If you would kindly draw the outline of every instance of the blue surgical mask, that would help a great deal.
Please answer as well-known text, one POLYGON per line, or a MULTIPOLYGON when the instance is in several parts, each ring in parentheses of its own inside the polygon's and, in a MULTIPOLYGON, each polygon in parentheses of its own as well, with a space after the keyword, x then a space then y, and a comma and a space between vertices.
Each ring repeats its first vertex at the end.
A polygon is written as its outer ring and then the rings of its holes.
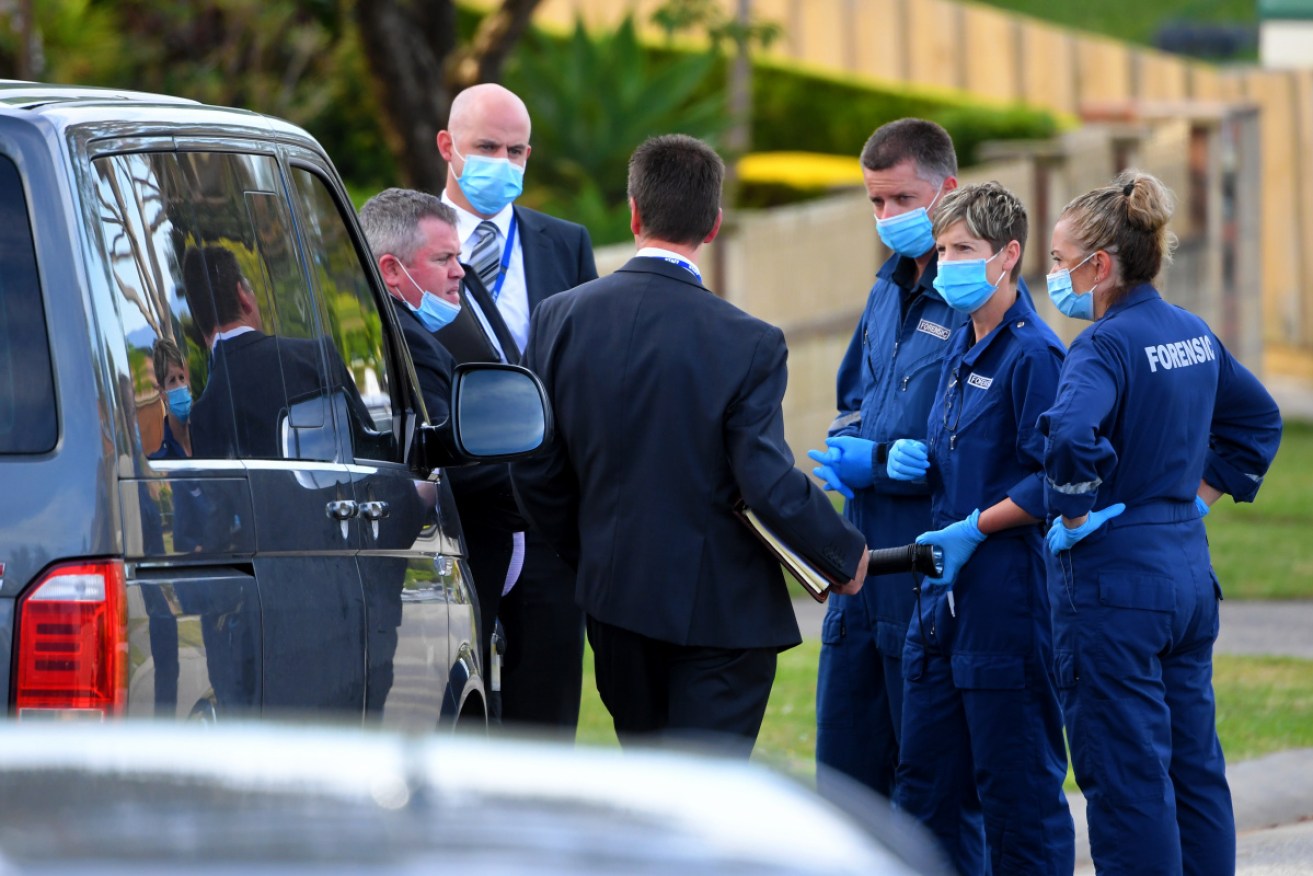
POLYGON ((409 302, 405 302, 416 315, 429 332, 436 332, 452 322, 460 312, 460 305, 451 303, 420 287, 403 264, 398 260, 398 264, 411 282, 421 294, 421 299, 418 307, 411 306, 409 302))
POLYGON ((985 304, 997 289, 1006 274, 1006 269, 993 284, 988 280, 987 267, 1002 251, 1001 249, 988 259, 979 259, 939 261, 933 286, 950 306, 956 311, 971 314, 985 304))
MULTIPOLYGON (((878 234, 887 247, 902 256, 910 258, 919 258, 931 250, 935 244, 932 228, 933 226, 927 208, 920 207, 887 219, 876 219, 878 234)), ((942 183, 939 189, 929 207, 933 207, 942 192, 942 183)))
POLYGON ((1093 291, 1097 284, 1085 293, 1075 293, 1072 286, 1071 271, 1084 265, 1095 253, 1087 256, 1072 269, 1063 268, 1047 275, 1046 280, 1048 294, 1052 302, 1061 313, 1070 318, 1092 321, 1094 317, 1093 304, 1093 291))
POLYGON ((166 393, 169 409, 179 421, 186 423, 189 418, 193 400, 188 386, 184 384, 168 389, 166 393))
POLYGON ((453 152, 464 161, 462 172, 457 181, 461 190, 476 212, 485 216, 495 215, 519 196, 523 189, 524 168, 511 162, 505 158, 493 158, 479 155, 463 156, 453 147, 453 152))

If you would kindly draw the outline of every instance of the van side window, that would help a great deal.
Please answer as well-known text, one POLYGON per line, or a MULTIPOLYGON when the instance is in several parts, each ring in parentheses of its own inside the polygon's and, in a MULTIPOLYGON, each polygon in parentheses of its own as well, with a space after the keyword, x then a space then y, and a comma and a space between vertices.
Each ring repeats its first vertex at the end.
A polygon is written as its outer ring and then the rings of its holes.
MULTIPOLYGON (((324 334, 297 254, 281 171, 273 155, 197 151, 121 154, 96 159, 103 229, 129 352, 142 452, 153 458, 230 458, 336 460, 342 455, 331 409, 336 400, 354 391, 324 334)), ((363 417, 364 406, 357 396, 350 401, 363 417)))
POLYGON ((54 448, 57 435, 56 407, 47 331, 26 202, 19 174, 12 161, 0 155, 0 454, 44 453, 54 448))
POLYGON ((403 456, 394 421, 393 387, 384 340, 383 320, 369 280, 369 275, 338 204, 322 179, 305 167, 292 167, 293 200, 299 207, 310 273, 327 308, 328 336, 371 415, 363 424, 355 417, 349 419, 353 458, 400 461, 403 456))

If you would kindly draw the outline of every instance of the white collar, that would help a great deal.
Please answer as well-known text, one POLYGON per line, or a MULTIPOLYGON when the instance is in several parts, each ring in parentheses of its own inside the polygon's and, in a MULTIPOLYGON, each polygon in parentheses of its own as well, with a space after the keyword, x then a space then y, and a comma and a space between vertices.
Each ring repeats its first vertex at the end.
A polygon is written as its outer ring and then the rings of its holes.
POLYGON ((679 266, 683 267, 691 273, 701 282, 702 278, 700 270, 695 262, 690 257, 663 248, 651 246, 645 246, 638 249, 636 257, 658 258, 679 266))
POLYGON ((215 349, 219 341, 232 339, 246 333, 256 331, 252 326, 242 325, 230 330, 218 332, 214 335, 211 344, 211 352, 215 349))
POLYGON ((442 202, 450 206, 455 210, 457 217, 457 228, 459 239, 463 245, 470 237, 481 222, 486 221, 491 221, 497 226, 502 236, 503 241, 508 237, 513 212, 514 204, 509 204, 496 214, 486 220, 482 217, 456 204, 449 196, 444 188, 441 197, 442 202))

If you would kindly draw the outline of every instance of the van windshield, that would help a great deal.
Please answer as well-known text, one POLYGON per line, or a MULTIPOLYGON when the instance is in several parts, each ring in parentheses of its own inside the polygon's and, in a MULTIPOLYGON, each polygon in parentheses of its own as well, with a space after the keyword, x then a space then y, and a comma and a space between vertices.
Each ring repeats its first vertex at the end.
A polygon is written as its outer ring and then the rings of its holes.
POLYGON ((28 454, 49 452, 55 447, 57 423, 49 345, 26 202, 18 170, 11 160, 0 155, 0 454, 28 454))

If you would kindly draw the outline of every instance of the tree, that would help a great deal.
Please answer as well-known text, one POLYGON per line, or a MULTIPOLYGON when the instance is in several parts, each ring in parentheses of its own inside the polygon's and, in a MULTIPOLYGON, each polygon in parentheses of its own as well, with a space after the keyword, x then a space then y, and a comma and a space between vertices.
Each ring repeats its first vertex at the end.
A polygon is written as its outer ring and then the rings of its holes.
POLYGON ((638 39, 632 17, 625 17, 614 31, 587 32, 581 19, 566 39, 535 32, 507 71, 507 82, 527 101, 534 122, 532 167, 525 198, 534 205, 587 225, 596 243, 605 244, 630 239, 626 192, 628 159, 637 145, 652 135, 681 132, 714 142, 726 126, 725 104, 721 90, 713 86, 721 56, 714 52, 653 52, 645 50, 638 39))
POLYGON ((380 105, 390 146, 406 185, 437 193, 446 183, 446 167, 436 149, 436 133, 446 125, 452 97, 468 85, 499 81, 507 55, 521 38, 540 0, 502 0, 500 6, 481 20, 468 43, 460 43, 456 8, 453 0, 356 0, 354 11, 375 95, 380 105))
POLYGON ((724 199, 729 203, 737 202, 737 160, 751 150, 753 71, 751 51, 754 44, 766 49, 783 33, 778 23, 754 21, 752 0, 736 0, 734 16, 727 16, 716 0, 666 0, 653 15, 653 21, 666 32, 668 43, 678 32, 704 30, 714 49, 720 52, 727 43, 732 49, 726 91, 729 126, 723 144, 727 161, 724 199))

